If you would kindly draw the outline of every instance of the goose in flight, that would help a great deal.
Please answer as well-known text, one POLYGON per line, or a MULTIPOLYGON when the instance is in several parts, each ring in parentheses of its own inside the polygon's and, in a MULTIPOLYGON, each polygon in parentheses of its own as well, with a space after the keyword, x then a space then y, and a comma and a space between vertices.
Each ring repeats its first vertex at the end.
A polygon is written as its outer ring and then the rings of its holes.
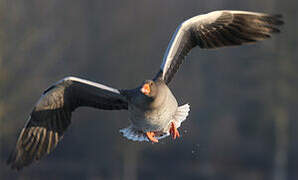
POLYGON ((188 104, 179 106, 174 96, 168 86, 177 71, 188 53, 193 48, 197 46, 204 49, 210 49, 228 46, 233 46, 257 42, 271 37, 272 34, 281 32, 278 28, 283 22, 280 15, 271 15, 260 13, 241 11, 222 10, 196 16, 185 21, 179 26, 173 35, 166 51, 158 73, 152 80, 146 80, 139 86, 134 89, 117 89, 76 77, 67 77, 57 82, 44 91, 44 92, 34 107, 25 125, 20 134, 15 148, 6 162, 14 169, 20 169, 39 159, 53 151, 71 123, 71 115, 73 111, 79 107, 86 106, 106 110, 128 110, 131 123, 129 127, 120 130, 123 136, 134 141, 147 141, 157 143, 161 139, 169 135, 174 139, 180 136, 177 129, 186 118, 190 109, 188 104))

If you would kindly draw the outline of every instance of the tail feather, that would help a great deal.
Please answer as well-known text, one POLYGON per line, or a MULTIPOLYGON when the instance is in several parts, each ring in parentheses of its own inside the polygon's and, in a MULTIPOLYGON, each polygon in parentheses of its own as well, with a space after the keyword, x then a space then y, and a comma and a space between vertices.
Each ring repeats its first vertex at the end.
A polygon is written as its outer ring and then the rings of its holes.
MULTIPOLYGON (((120 133, 125 137, 130 140, 137 141, 142 142, 140 141, 145 141, 149 142, 149 140, 146 136, 145 133, 135 130, 132 125, 128 127, 120 130, 120 133)), ((165 137, 169 136, 169 135, 168 131, 167 133, 164 133, 159 136, 157 136, 155 137, 159 140, 160 139, 166 138, 165 137)))
POLYGON ((177 111, 174 117, 174 122, 177 128, 180 127, 181 123, 186 119, 189 113, 190 109, 190 105, 189 104, 185 104, 183 105, 178 107, 177 111))
MULTIPOLYGON (((131 125, 128 127, 120 130, 120 132, 121 134, 128 139, 135 141, 145 141, 149 142, 149 140, 146 136, 145 133, 137 130, 131 125)), ((186 117, 187 117, 190 110, 190 105, 188 104, 184 104, 186 105, 179 106, 174 116, 173 122, 175 123, 176 128, 179 128, 182 122, 185 121, 186 117)), ((170 135, 169 131, 165 131, 167 132, 161 132, 161 134, 155 137, 159 140, 164 138, 170 135)), ((169 126, 170 128, 170 125, 169 126)))

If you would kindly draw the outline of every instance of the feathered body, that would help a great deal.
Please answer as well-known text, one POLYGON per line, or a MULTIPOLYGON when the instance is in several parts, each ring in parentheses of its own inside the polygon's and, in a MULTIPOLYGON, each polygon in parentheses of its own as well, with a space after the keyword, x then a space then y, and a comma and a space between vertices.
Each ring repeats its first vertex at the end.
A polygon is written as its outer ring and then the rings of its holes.
POLYGON ((83 79, 75 77, 67 77, 57 82, 45 91, 33 109, 25 125, 20 134, 15 147, 7 161, 13 169, 20 169, 39 159, 53 151, 69 126, 71 122, 71 114, 77 108, 85 106, 106 110, 128 110, 131 124, 128 128, 120 130, 123 135, 129 139, 136 141, 150 141, 156 143, 161 139, 171 134, 174 139, 180 136, 177 129, 186 118, 190 109, 188 103, 179 107, 176 99, 168 87, 169 84, 190 50, 197 46, 203 49, 210 49, 222 47, 249 44, 266 39, 270 38, 272 34, 280 32, 278 28, 283 22, 280 15, 270 15, 262 13, 222 10, 196 16, 185 21, 177 28, 172 37, 166 51, 159 70, 153 80, 146 80, 139 87, 129 90, 120 90, 83 79))

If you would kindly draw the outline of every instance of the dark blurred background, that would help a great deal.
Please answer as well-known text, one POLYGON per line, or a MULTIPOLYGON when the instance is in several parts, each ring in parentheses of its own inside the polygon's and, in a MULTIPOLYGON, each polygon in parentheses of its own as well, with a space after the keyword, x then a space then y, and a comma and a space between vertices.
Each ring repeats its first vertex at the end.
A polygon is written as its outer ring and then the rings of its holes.
POLYGON ((298 1, 290 0, 252 0, 248 1, 230 0, 154 0, 150 1, 130 0, 114 0, 108 1, 96 0, 6 1, 0 0, 0 7, 0 179, 102 179, 123 180, 182 179, 225 180, 293 180, 298 178, 298 144, 297 137, 298 98, 297 69, 298 65, 297 14, 298 1), (119 135, 119 129, 129 125, 128 114, 124 111, 102 111, 83 107, 73 113, 72 124, 61 142, 53 153, 19 172, 11 171, 5 162, 10 152, 14 147, 17 137, 36 101, 47 87, 66 76, 72 75, 91 80, 118 88, 134 88, 144 80, 152 78, 158 70, 164 53, 173 32, 180 23, 190 17, 218 9, 231 9, 283 14, 285 23, 280 34, 269 40, 253 45, 213 50, 202 50, 195 48, 189 55, 186 61, 175 77, 170 86, 180 104, 191 103, 190 115, 180 129, 183 138, 174 141, 168 138, 157 144, 131 142, 119 135))

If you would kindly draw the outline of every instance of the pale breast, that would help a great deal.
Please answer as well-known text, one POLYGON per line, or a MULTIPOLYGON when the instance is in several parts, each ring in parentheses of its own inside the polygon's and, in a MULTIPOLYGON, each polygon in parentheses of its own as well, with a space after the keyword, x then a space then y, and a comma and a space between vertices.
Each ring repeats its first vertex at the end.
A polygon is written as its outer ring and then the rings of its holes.
POLYGON ((158 99, 159 100, 158 105, 151 109, 149 109, 145 111, 133 105, 129 105, 128 109, 130 113, 130 119, 135 129, 140 130, 144 132, 151 131, 163 131, 168 130, 169 123, 173 120, 174 115, 177 110, 178 105, 176 99, 168 88, 164 89, 167 92, 163 92, 163 97, 158 99))

